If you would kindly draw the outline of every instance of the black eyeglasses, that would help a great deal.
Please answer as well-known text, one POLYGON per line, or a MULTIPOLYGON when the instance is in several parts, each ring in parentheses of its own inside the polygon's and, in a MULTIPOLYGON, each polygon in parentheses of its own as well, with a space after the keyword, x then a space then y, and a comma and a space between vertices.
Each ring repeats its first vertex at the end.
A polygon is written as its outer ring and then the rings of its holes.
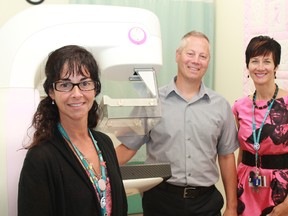
POLYGON ((96 86, 96 83, 94 81, 88 80, 90 81, 84 81, 77 83, 68 82, 62 81, 58 81, 53 83, 53 88, 57 91, 63 92, 67 92, 71 91, 74 87, 75 86, 76 86, 82 91, 88 91, 95 90, 96 86))

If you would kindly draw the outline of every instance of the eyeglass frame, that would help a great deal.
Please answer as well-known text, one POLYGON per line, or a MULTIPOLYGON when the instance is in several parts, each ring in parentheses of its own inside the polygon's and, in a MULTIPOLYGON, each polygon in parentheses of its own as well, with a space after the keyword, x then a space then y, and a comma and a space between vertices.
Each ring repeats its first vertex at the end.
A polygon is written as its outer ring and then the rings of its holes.
POLYGON ((63 81, 57 81, 53 83, 52 82, 53 89, 59 92, 69 92, 73 90, 76 85, 79 89, 79 90, 84 91, 91 91, 96 89, 97 87, 97 83, 95 81, 91 80, 86 80, 78 83, 67 82, 63 81), (62 91, 56 88, 56 84, 58 83, 61 83, 72 84, 72 88, 68 91, 62 91), (81 89, 80 84, 84 83, 85 82, 90 82, 94 83, 94 87, 93 89, 85 90, 81 89))

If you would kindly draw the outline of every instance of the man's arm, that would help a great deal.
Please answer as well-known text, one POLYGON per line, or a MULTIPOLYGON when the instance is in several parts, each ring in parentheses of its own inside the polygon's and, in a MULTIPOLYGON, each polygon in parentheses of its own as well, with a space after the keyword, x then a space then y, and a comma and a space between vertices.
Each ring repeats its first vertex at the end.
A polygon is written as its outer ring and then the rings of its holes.
MULTIPOLYGON (((239 165, 242 160, 242 154, 243 152, 240 147, 239 149, 237 161, 237 167, 239 165)), ((239 122, 236 116, 235 117, 235 123, 236 125, 238 131, 239 129, 239 122)))
POLYGON ((137 150, 134 150, 130 149, 123 144, 121 144, 116 147, 116 152, 119 164, 120 165, 126 164, 132 157, 136 154, 137 150))
POLYGON ((237 175, 236 168, 234 152, 230 154, 226 155, 219 155, 218 158, 219 165, 220 167, 221 175, 224 187, 226 196, 226 208, 224 214, 228 216, 233 215, 237 216, 237 175))
POLYGON ((243 151, 240 147, 238 153, 237 166, 239 166, 239 164, 240 164, 242 160, 243 151))

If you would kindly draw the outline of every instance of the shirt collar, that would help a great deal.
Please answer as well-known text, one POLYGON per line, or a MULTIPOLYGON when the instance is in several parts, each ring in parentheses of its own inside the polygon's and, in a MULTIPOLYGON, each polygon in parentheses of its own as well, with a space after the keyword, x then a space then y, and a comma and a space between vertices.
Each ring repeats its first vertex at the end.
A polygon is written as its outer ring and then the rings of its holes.
MULTIPOLYGON (((177 76, 175 76, 174 79, 173 78, 167 86, 167 89, 165 97, 167 97, 170 93, 175 92, 177 95, 178 93, 176 92, 178 92, 175 82, 176 82, 177 76)), ((209 99, 210 98, 209 93, 209 92, 203 81, 201 81, 200 91, 198 93, 198 98, 202 98, 206 99, 205 98, 209 99)))

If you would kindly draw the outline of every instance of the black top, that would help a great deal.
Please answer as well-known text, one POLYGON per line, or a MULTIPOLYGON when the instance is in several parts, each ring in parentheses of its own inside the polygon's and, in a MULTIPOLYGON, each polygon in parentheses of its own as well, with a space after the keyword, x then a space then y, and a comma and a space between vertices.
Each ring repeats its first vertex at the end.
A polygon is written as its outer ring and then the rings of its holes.
MULTIPOLYGON (((18 216, 96 216, 101 215, 99 202, 93 186, 80 162, 65 141, 58 130, 50 140, 44 141, 38 145, 30 149, 27 153, 20 176, 18 195, 18 216)), ((101 132, 91 131, 103 155, 104 161, 106 161, 108 176, 110 180, 112 200, 112 216, 127 216, 127 201, 119 167, 114 147, 110 138, 101 132)))

